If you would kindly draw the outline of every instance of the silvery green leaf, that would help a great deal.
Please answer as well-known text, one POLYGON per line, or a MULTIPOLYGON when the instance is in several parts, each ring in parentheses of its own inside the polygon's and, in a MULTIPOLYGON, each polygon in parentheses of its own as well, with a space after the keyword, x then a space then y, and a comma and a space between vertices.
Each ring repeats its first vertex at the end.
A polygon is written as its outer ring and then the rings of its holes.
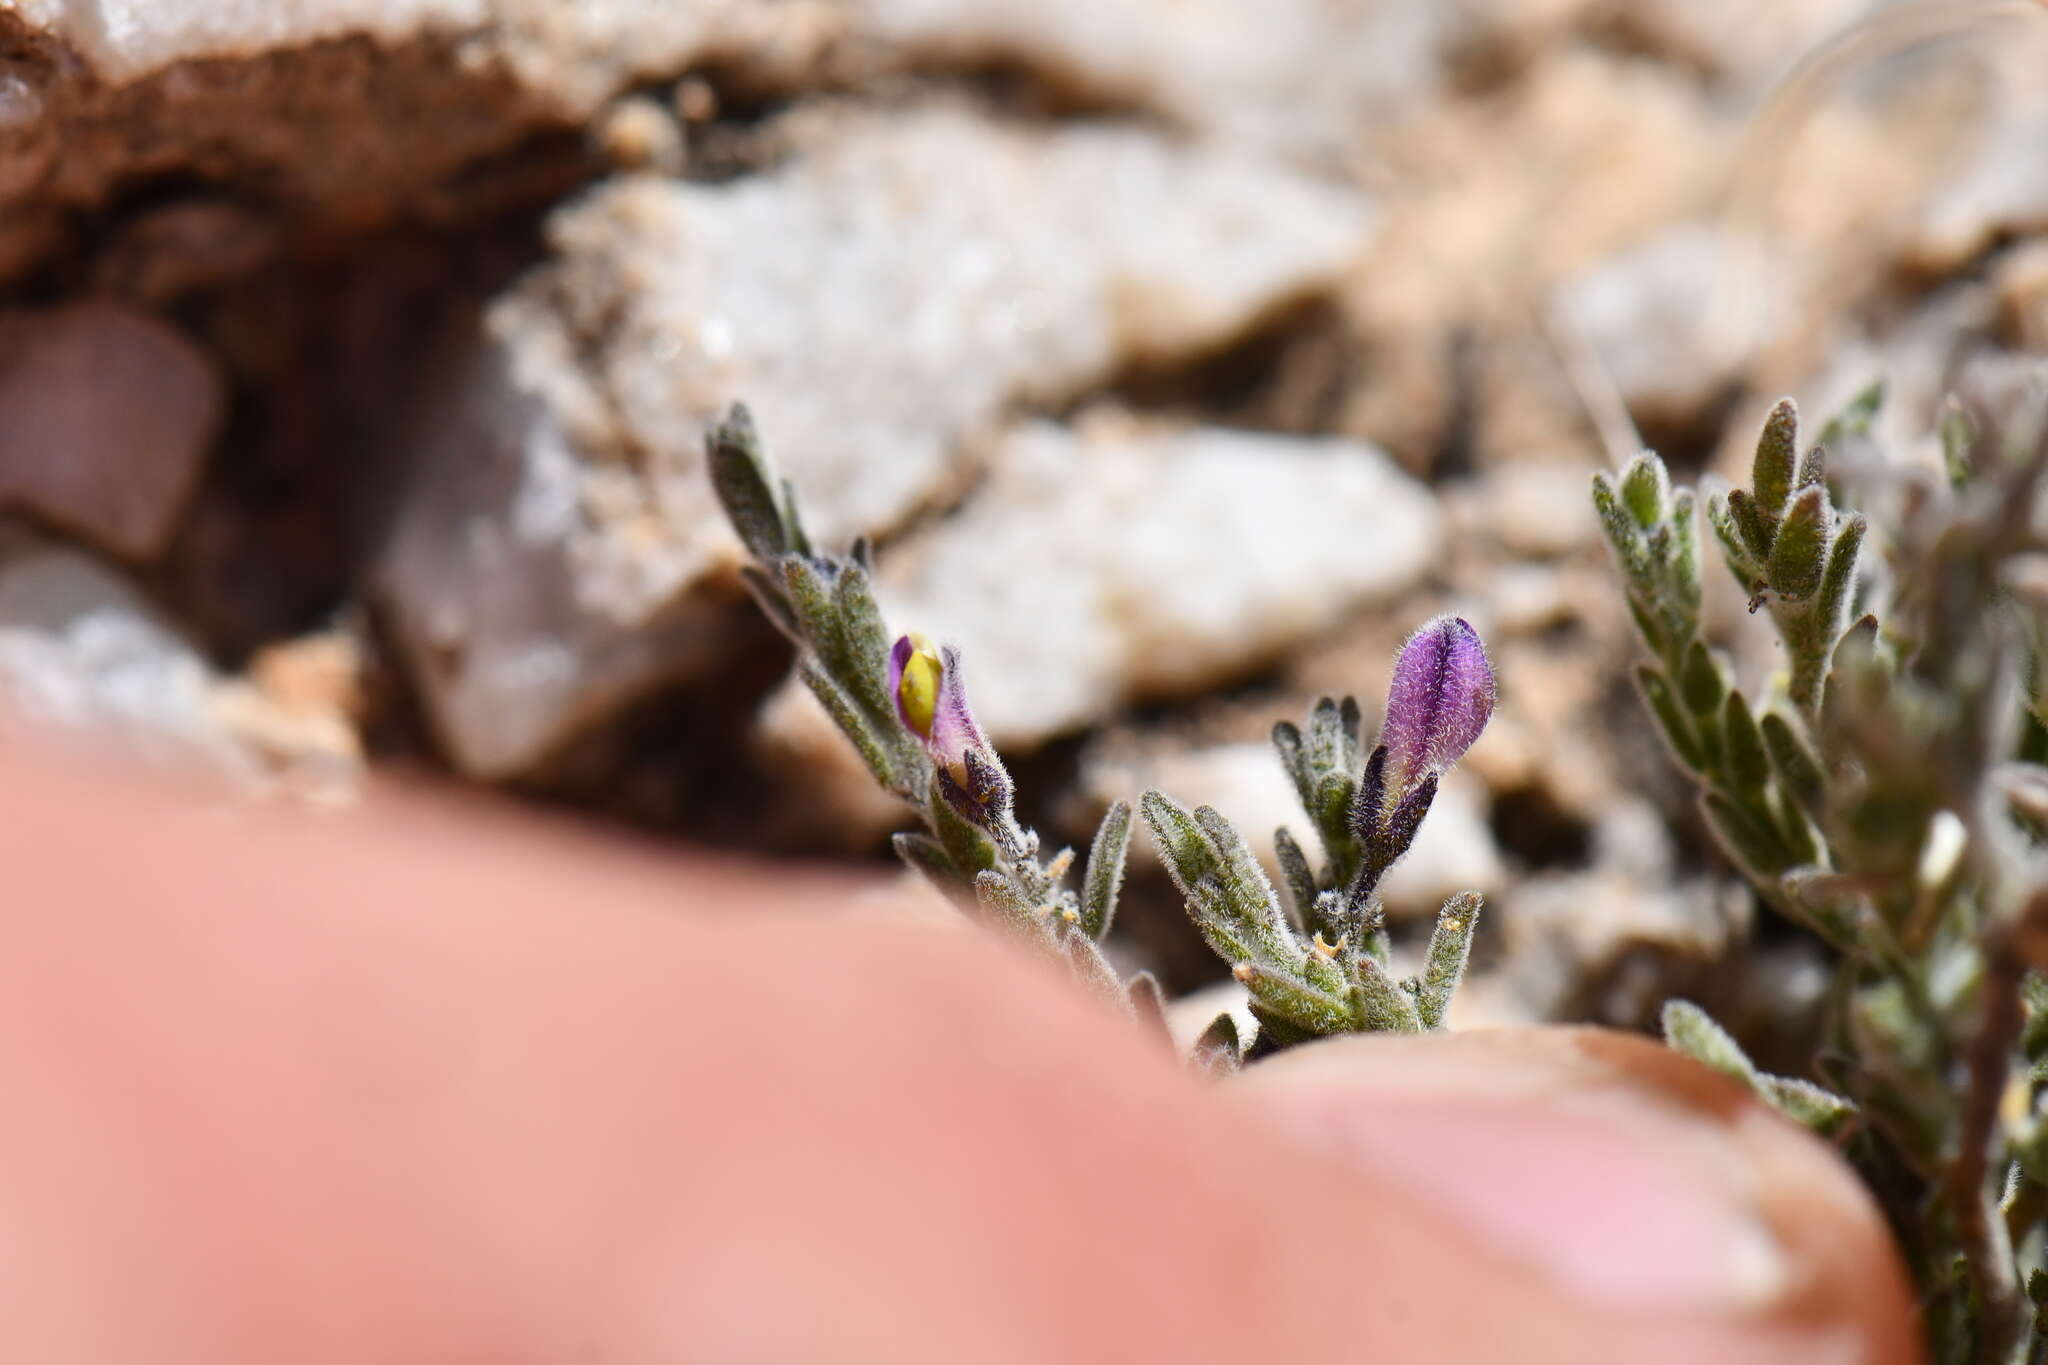
POLYGON ((1310 712, 1309 751, 1311 765, 1316 769, 1325 771, 1342 768, 1344 764, 1344 728, 1337 701, 1325 695, 1315 702, 1310 712))
POLYGON ((878 721, 896 716, 896 703, 888 688, 890 641, 866 571, 855 563, 841 565, 833 589, 846 681, 862 704, 878 721))
POLYGON ((1761 792, 1770 777, 1769 759, 1761 734, 1744 697, 1739 691, 1729 691, 1722 712, 1723 755, 1729 774, 1738 787, 1747 792, 1761 792))
POLYGON ((740 578, 748 593, 779 632, 799 647, 805 643, 799 624, 778 580, 757 564, 743 564, 739 570, 740 578))
POLYGON ((755 559, 769 561, 795 548, 787 535, 782 512, 751 415, 743 405, 735 404, 724 419, 709 429, 705 437, 707 462, 716 496, 735 531, 755 559))
POLYGON ((1845 1097, 1803 1080, 1774 1076, 1765 1076, 1761 1078, 1761 1093, 1775 1108, 1822 1137, 1838 1137, 1858 1114, 1857 1106, 1845 1097))
POLYGON ((1313 776, 1309 766, 1306 746, 1299 728, 1289 721, 1281 720, 1272 727, 1271 738, 1283 767, 1292 781, 1305 810, 1313 814, 1313 776))
POLYGON ((1466 967, 1473 935, 1484 899, 1473 891, 1450 896, 1441 909, 1426 952, 1424 969, 1416 1001, 1418 1017, 1424 1029, 1440 1028, 1466 967))
POLYGON ((1220 882, 1213 876, 1191 885, 1185 893, 1186 908, 1206 944, 1222 960, 1233 963, 1250 960, 1259 954, 1254 938, 1245 927, 1238 909, 1223 892, 1220 882))
POLYGON ((1253 854, 1226 818, 1206 804, 1192 811, 1192 820, 1206 835, 1217 856, 1219 878, 1227 896, 1236 905, 1256 944, 1274 960, 1285 960, 1299 955, 1299 948, 1288 931, 1275 891, 1253 854))
POLYGON ((1626 577, 1633 586, 1644 593, 1655 592, 1656 578, 1643 531, 1622 503, 1616 488, 1605 473, 1596 473, 1593 479, 1592 496, 1599 519, 1626 577))
POLYGON ((1034 905, 998 870, 986 870, 976 873, 973 883, 978 903, 992 917, 1023 933, 1027 938, 1044 939, 1050 934, 1048 927, 1034 905))
POLYGON ((1725 503, 1729 517, 1749 558, 1757 565, 1767 566, 1770 562, 1776 526, 1758 509, 1749 492, 1739 488, 1728 491, 1725 503))
POLYGON ((1707 756, 1703 745, 1667 680, 1652 666, 1646 664, 1637 666, 1635 675, 1638 686, 1665 741, 1679 762, 1695 773, 1704 772, 1707 766, 1707 756))
POLYGON ((1084 874, 1080 913, 1080 929, 1093 940, 1101 940, 1112 925, 1124 873, 1133 811, 1127 802, 1117 801, 1111 805, 1101 821, 1092 844, 1084 874))
POLYGON ((897 790, 899 773, 896 757, 877 735, 866 717, 847 694, 813 659, 803 659, 798 666, 799 675, 833 721, 852 744, 877 782, 887 789, 897 790))
POLYGON ((1286 827, 1276 827, 1274 838, 1276 858, 1288 890, 1293 922, 1298 930, 1313 926, 1315 901, 1317 894, 1316 882, 1305 854, 1286 827))
POLYGON ((1640 528, 1647 530, 1662 521, 1669 492, 1668 478, 1664 465, 1654 452, 1643 451, 1631 460, 1621 476, 1618 499, 1640 528))
POLYGON ((1191 1051, 1191 1060, 1198 1069, 1213 1074, 1226 1074, 1236 1071, 1242 1063, 1243 1050, 1234 1016, 1227 1011, 1217 1015, 1196 1040, 1191 1051))
POLYGON ((1702 810, 1709 826, 1727 854, 1756 881, 1768 882, 1789 868, 1793 863, 1775 831, 1741 808, 1723 792, 1709 790, 1701 796, 1702 810))
POLYGON ((1766 577, 1772 589, 1783 597, 1798 602, 1814 595, 1822 584, 1835 517, 1824 485, 1802 489, 1790 504, 1780 524, 1769 557, 1766 577))
POLYGON ((1782 510, 1791 494, 1797 461, 1797 410, 1792 400, 1787 397, 1774 406, 1762 429, 1753 460, 1751 486, 1757 505, 1766 517, 1775 518, 1782 510))
POLYGON ((1711 715, 1720 708, 1727 693, 1727 684, 1724 672, 1704 642, 1695 639, 1686 651, 1680 682, 1680 695, 1687 709, 1694 715, 1711 715))
POLYGON ((1623 595, 1632 622, 1645 645, 1655 656, 1665 657, 1676 641, 1667 640, 1665 628, 1660 624, 1654 611, 1643 599, 1641 594, 1631 589, 1623 595))
POLYGON ((1076 977, 1089 991, 1105 1001, 1127 1009, 1131 1008, 1131 997, 1099 947, 1083 933, 1068 931, 1061 935, 1060 947, 1076 977))
POLYGON ((1760 560, 1750 549, 1730 504, 1729 495, 1715 494, 1709 497, 1707 504, 1708 522, 1722 548, 1728 567, 1746 593, 1755 591, 1762 579, 1760 560))
POLYGON ((1323 993, 1302 980, 1254 963, 1244 962, 1234 968, 1233 975, 1265 1010, 1312 1034, 1324 1035, 1349 1031, 1355 1027, 1347 1002, 1341 998, 1323 993))
POLYGON ((1759 1073, 1735 1040, 1698 1006, 1681 999, 1673 999, 1665 1005, 1662 1015, 1662 1027, 1666 1042, 1673 1050, 1739 1082, 1753 1091, 1763 1092, 1759 1073))
POLYGON ((1809 814, 1817 818, 1821 812, 1824 792, 1824 780, 1818 761, 1788 721, 1774 710, 1761 716, 1759 727, 1773 767, 1783 787, 1809 814))
POLYGON ((1362 712, 1355 696, 1345 695, 1339 705, 1339 727, 1344 741, 1341 753, 1341 766, 1345 772, 1354 772, 1359 768, 1363 754, 1361 736, 1362 712))
POLYGON ((892 837, 892 847, 903 863, 917 872, 950 898, 959 901, 963 892, 963 883, 942 845, 936 840, 926 835, 901 831, 892 837))
POLYGON ((1353 987, 1352 1009, 1364 1031, 1373 1032, 1418 1033, 1425 1030, 1414 1001, 1379 963, 1370 957, 1359 957, 1355 963, 1356 982, 1353 987))
POLYGON ((1853 599, 1858 561, 1868 525, 1862 515, 1852 513, 1843 519, 1840 529, 1829 548, 1827 560, 1816 603, 1815 616, 1822 646, 1831 650, 1853 599))
POLYGON ((781 482, 782 496, 782 511, 785 534, 790 553, 807 556, 813 553, 812 544, 802 524, 798 502, 793 484, 784 478, 781 482))
POLYGON ((793 610, 805 640, 829 670, 835 674, 841 672, 842 655, 839 642, 838 611, 831 587, 817 563, 801 555, 789 554, 775 562, 782 576, 785 595, 793 610))
POLYGON ((1125 983, 1125 991, 1131 1011, 1141 1023, 1171 1041, 1171 1034, 1166 1012, 1165 992, 1152 972, 1140 970, 1125 983))
POLYGON ((1671 529, 1671 548, 1666 570, 1672 596, 1688 615, 1696 617, 1701 601, 1698 549, 1695 520, 1695 499, 1691 489, 1680 489, 1673 497, 1667 524, 1671 529))

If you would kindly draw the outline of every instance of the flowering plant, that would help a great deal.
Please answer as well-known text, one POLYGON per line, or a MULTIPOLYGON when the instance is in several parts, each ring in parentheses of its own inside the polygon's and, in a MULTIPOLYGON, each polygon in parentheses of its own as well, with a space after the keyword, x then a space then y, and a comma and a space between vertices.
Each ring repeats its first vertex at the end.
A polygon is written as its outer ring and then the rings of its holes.
MULTIPOLYGON (((1442 908, 1419 974, 1398 977, 1376 887, 1413 841, 1444 773, 1478 737, 1494 707, 1494 674, 1481 641, 1464 620, 1440 616, 1414 633, 1399 655, 1378 742, 1366 753, 1355 699, 1318 701, 1304 729, 1283 721, 1272 736, 1325 856, 1319 870, 1285 828, 1275 835, 1286 901, 1227 819, 1207 806, 1189 811, 1159 791, 1144 792, 1138 805, 1198 929, 1246 990, 1257 1033, 1244 1037, 1228 1012, 1203 1032, 1193 1053, 1204 1068, 1234 1067, 1250 1056, 1328 1033, 1440 1028, 1466 963, 1481 904, 1477 894, 1454 895, 1442 908)), ((918 811, 924 829, 895 835, 896 853, 955 902, 1065 961, 1084 984, 1164 1030, 1164 1000, 1158 982, 1146 971, 1122 979, 1101 947, 1114 922, 1132 824, 1132 806, 1117 801, 1103 817, 1075 885, 1071 848, 1041 859, 1039 836, 1016 819, 1013 781, 973 715, 958 651, 908 633, 891 640, 872 592, 870 547, 858 540, 844 557, 820 552, 803 529, 793 489, 771 473, 749 413, 738 406, 706 436, 709 468, 725 513, 750 555, 742 579, 768 616, 797 647, 799 676, 856 749, 876 781, 918 811)))
POLYGON ((1664 1017, 1672 1045, 1745 1084, 1789 1115, 1841 1143, 1887 1207, 1921 1283, 1931 1338, 1941 1361, 2038 1361, 2048 1349, 2048 1273, 2041 1240, 2048 1204, 2048 982, 2038 972, 2048 921, 2048 728, 2044 730, 2039 647, 2048 599, 2027 584, 2038 580, 2048 401, 2039 390, 1974 417, 1952 402, 1942 425, 1943 469, 1884 461, 1868 434, 1880 393, 1870 390, 1801 450, 1796 410, 1788 400, 1773 409, 1756 447, 1749 485, 1712 494, 1706 516, 1739 590, 1773 627, 1785 666, 1761 688, 1744 690, 1728 657, 1703 638, 1694 493, 1672 486, 1660 459, 1645 451, 1617 477, 1596 476, 1592 498, 1616 557, 1627 603, 1650 660, 1636 671, 1642 696, 1673 757, 1697 786, 1702 820, 1763 902, 1821 938, 1835 958, 1813 1052, 1813 1080, 1768 1076, 1698 1007, 1673 1001, 1664 1017), (1872 514, 1840 511, 1837 498, 1853 490, 1872 514))

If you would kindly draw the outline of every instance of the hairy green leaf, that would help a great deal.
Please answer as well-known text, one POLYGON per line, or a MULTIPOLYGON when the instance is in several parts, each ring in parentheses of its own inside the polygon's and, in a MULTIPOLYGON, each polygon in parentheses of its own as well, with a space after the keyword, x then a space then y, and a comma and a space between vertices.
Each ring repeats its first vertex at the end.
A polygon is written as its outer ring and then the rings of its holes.
POLYGON ((1825 487, 1818 486, 1804 489, 1792 500, 1780 525, 1768 560, 1767 579, 1772 589, 1784 598, 1798 602, 1812 596, 1821 586, 1835 517, 1825 487))
POLYGON ((1476 892, 1465 892, 1450 896, 1441 909, 1426 952, 1424 969, 1416 1002, 1418 1018, 1425 1029, 1440 1028, 1466 967, 1473 935, 1484 899, 1476 892))
POLYGON ((1761 1093, 1761 1078, 1747 1056, 1731 1036, 1702 1009, 1688 1001, 1674 999, 1666 1003, 1662 1015, 1662 1027, 1667 1044, 1680 1053, 1761 1093))
POLYGON ((1084 874, 1079 927, 1090 939, 1101 940, 1112 925, 1126 864, 1126 856, 1132 824, 1132 809, 1126 801, 1116 801, 1106 812, 1094 837, 1084 874))
POLYGON ((1753 459, 1751 488, 1758 507, 1768 517, 1774 518, 1780 514, 1791 494, 1797 459, 1797 409, 1792 399, 1784 398, 1775 405, 1763 426, 1753 459))

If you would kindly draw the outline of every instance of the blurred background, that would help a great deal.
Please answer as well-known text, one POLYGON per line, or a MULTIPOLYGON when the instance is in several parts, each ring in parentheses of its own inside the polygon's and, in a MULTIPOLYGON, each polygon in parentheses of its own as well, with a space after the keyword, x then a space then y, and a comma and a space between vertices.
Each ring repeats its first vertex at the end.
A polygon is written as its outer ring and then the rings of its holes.
MULTIPOLYGON (((1585 498, 1590 472, 1652 444, 1683 478, 1736 464, 1772 400, 1790 392, 1816 420, 1879 377, 1892 448, 1915 459, 1944 390, 2023 383, 2048 343, 2048 17, 2035 4, 1767 0, 0 0, 0 686, 12 725, 52 723, 155 760, 220 773, 240 798, 306 803, 346 820, 384 771, 492 790, 671 840, 800 858, 879 861, 899 820, 788 673, 789 653, 745 599, 701 461, 705 423, 744 399, 822 539, 875 538, 889 622, 960 644, 975 702, 1049 841, 1084 841, 1106 803, 1156 784, 1261 836, 1298 815, 1265 733, 1321 694, 1356 693, 1375 715, 1396 645, 1427 614, 1456 609, 1494 646, 1501 708, 1386 889, 1395 916, 1421 916, 1464 886, 1489 894, 1465 1022, 1561 1017, 1641 1024, 1676 990, 1755 1030, 1823 984, 1803 942, 1749 922, 1635 704, 1626 625, 1585 498)), ((1118 950, 1187 991, 1220 975, 1141 846, 1118 950)), ((1773 661, 1725 595, 1720 630, 1750 678, 1773 661)))

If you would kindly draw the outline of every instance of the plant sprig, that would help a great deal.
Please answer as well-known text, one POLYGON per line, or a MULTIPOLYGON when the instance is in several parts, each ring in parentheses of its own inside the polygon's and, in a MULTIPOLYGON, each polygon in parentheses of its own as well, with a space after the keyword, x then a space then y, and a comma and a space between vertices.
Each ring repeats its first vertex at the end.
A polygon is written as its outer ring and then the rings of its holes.
POLYGON ((1640 454, 1618 478, 1595 476, 1592 499, 1615 555, 1631 617, 1651 658, 1636 673, 1647 711, 1698 790, 1705 825, 1765 902, 1817 933, 1837 955, 1811 1081, 1761 1075, 1729 1036, 1696 1008, 1677 1001, 1665 1013, 1671 1045, 1742 1082, 1792 1118, 1842 1142, 1885 1200, 1925 1291, 1931 1337, 1940 1360, 2006 1363, 2047 1344, 2023 1285, 2048 1290, 2040 1232, 2048 1206, 2048 1124, 2042 1116, 2048 990, 2021 968, 2025 926, 2048 921, 2048 876, 2026 792, 2047 789, 2048 772, 2017 761, 2042 755, 2044 732, 2028 713, 2029 641, 2042 638, 2039 617, 2007 588, 2023 557, 2043 548, 2035 523, 2048 457, 2041 402, 2023 406, 1989 435, 1952 405, 1942 423, 1945 477, 1893 467, 1861 487, 1893 497, 1877 566, 1865 562, 1871 521, 1836 507, 1827 449, 1867 439, 1881 393, 1869 389, 1802 451, 1794 405, 1782 401, 1765 421, 1749 483, 1708 498, 1707 517, 1736 586, 1772 624, 1785 667, 1758 692, 1738 687, 1727 659, 1702 639, 1693 492, 1674 488, 1655 454, 1640 454), (2009 1112, 2016 1083, 2025 1091, 2024 1117, 2009 1112))
MULTIPOLYGON (((1482 903, 1474 892, 1453 896, 1442 908, 1419 975, 1397 976, 1377 885, 1412 843, 1446 771, 1480 734, 1494 706, 1494 675, 1480 638, 1464 620, 1441 616, 1416 631, 1400 654, 1379 741, 1366 753, 1356 701, 1323 699, 1311 712, 1306 731, 1282 722, 1273 738, 1324 852, 1320 870, 1284 828, 1275 836, 1289 899, 1285 904, 1235 828, 1210 807, 1188 811, 1157 790, 1145 792, 1138 806, 1199 932, 1248 992, 1258 1032, 1241 1037, 1232 1014, 1219 1015, 1195 1044, 1194 1061, 1205 1069, 1231 1069, 1252 1054, 1343 1031, 1415 1032, 1441 1027, 1463 974, 1482 903)), ((1147 972, 1122 980, 1101 948, 1114 923, 1132 824, 1132 807, 1119 801, 1106 812, 1076 883, 1072 849, 1041 860, 1039 835, 1017 821, 1013 781, 969 708, 959 652, 908 633, 891 640, 872 592, 872 553, 864 540, 843 557, 818 551, 802 527, 793 488, 773 475, 747 410, 737 406, 706 436, 709 467, 720 502, 750 556, 740 575, 764 611, 798 649, 797 671, 881 785, 919 812, 923 829, 894 836, 898 856, 956 902, 1067 962, 1086 986, 1163 1025, 1163 993, 1147 972)))

